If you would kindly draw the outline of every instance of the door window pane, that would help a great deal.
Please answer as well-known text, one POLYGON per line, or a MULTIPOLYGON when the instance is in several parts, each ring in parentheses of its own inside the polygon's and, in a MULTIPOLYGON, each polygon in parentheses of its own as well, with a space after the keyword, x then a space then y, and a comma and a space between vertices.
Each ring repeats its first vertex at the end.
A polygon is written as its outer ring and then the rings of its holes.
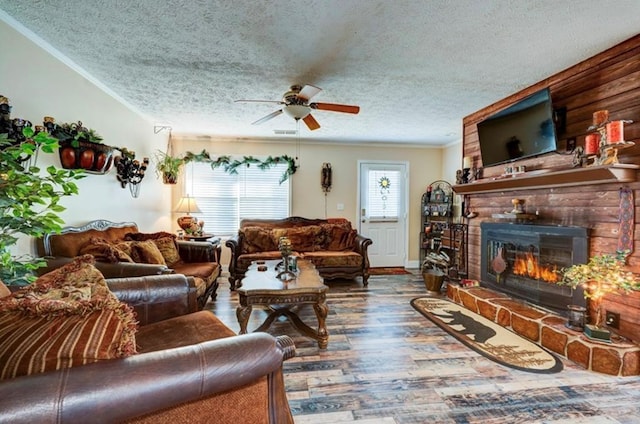
POLYGON ((378 219, 397 219, 400 208, 400 197, 399 192, 400 184, 399 180, 401 172, 392 170, 368 170, 368 211, 369 219, 375 220, 378 219))

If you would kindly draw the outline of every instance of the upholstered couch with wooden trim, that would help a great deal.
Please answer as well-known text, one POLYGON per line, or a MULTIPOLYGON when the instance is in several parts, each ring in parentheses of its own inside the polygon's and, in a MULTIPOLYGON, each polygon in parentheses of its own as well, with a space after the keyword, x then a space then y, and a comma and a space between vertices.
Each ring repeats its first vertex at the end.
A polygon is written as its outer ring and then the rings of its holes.
POLYGON ((220 255, 220 246, 214 247, 209 242, 197 242, 177 240, 175 235, 166 232, 148 233, 141 233, 134 222, 117 223, 105 220, 94 220, 82 226, 69 226, 64 228, 60 234, 47 234, 36 242, 38 255, 46 258, 47 266, 38 270, 40 274, 48 272, 69 262, 75 257, 85 254, 92 254, 97 258, 96 266, 106 278, 128 277, 172 273, 182 274, 193 278, 196 288, 198 303, 201 309, 209 298, 215 300, 221 268, 218 262, 220 255))
POLYGON ((368 246, 372 244, 372 240, 357 233, 346 218, 310 219, 299 217, 290 217, 283 219, 242 219, 237 235, 227 240, 226 245, 232 251, 229 267, 231 289, 236 289, 252 261, 276 259, 281 257, 278 247, 279 237, 288 237, 291 241, 294 254, 313 263, 323 278, 328 279, 362 277, 363 286, 368 285, 369 271, 368 246))
POLYGON ((282 370, 283 361, 295 355, 293 341, 287 336, 274 337, 263 332, 238 336, 209 311, 197 311, 195 291, 184 275, 172 274, 105 280, 112 294, 135 310, 139 322, 135 338, 137 353, 125 357, 17 376, 0 380, 0 422, 15 423, 177 423, 184 422, 292 424, 293 420, 286 396, 282 370))

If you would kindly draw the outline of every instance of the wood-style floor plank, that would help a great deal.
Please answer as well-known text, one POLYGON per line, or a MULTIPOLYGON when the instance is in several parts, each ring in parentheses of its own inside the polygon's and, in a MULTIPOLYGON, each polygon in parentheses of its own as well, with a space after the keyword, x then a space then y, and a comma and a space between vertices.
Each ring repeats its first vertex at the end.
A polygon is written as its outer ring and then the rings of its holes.
MULTIPOLYGON (((563 372, 555 374, 537 374, 514 370, 492 362, 461 344, 414 310, 409 303, 410 299, 427 295, 422 278, 417 275, 386 276, 371 276, 367 289, 358 281, 329 281, 327 328, 329 332, 329 347, 325 350, 319 349, 316 342, 302 336, 285 320, 278 320, 268 331, 274 335, 285 334, 291 335, 296 344, 297 356, 287 361, 284 367, 289 402, 297 424, 341 423, 376 424, 452 423, 486 424, 517 423, 620 423, 625 424, 640 423, 640 377, 618 378, 587 371, 565 360, 563 372)), ((217 300, 207 305, 234 331, 240 331, 234 311, 239 301, 222 277, 217 300)), ((248 328, 256 328, 268 314, 264 311, 254 310, 248 328)), ((314 328, 316 322, 312 307, 304 307, 299 315, 314 328)))

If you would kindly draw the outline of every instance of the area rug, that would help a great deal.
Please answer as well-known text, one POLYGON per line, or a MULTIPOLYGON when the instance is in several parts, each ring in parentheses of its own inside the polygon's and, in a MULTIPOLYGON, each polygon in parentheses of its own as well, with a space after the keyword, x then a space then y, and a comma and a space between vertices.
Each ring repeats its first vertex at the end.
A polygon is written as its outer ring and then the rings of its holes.
POLYGON ((426 297, 412 299, 411 304, 416 310, 467 346, 484 356, 502 365, 524 371, 539 373, 559 373, 563 368, 562 362, 553 354, 540 346, 457 304, 443 298, 426 297))
POLYGON ((407 271, 402 267, 374 267, 369 269, 369 275, 399 275, 412 274, 407 271))

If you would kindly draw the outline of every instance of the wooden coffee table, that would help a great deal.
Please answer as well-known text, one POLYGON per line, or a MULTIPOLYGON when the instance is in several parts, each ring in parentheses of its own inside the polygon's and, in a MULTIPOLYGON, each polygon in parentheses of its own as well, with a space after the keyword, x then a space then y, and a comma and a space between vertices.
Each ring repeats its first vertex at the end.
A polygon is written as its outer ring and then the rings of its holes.
POLYGON ((323 284, 323 279, 310 261, 298 259, 297 263, 299 271, 296 278, 287 282, 280 280, 277 276, 276 265, 282 261, 276 260, 263 261, 263 263, 253 262, 245 274, 241 286, 236 290, 239 296, 239 305, 236 310, 236 314, 240 327, 240 334, 246 334, 248 321, 252 311, 253 305, 267 306, 271 312, 262 324, 255 331, 266 331, 278 316, 284 316, 288 318, 296 329, 306 336, 317 340, 318 346, 322 349, 327 348, 329 335, 326 326, 326 319, 328 312, 328 307, 326 303, 326 294, 328 287, 323 284), (304 304, 312 304, 318 321, 318 327, 316 331, 302 321, 293 309, 304 304), (265 268, 267 270, 259 270, 258 267, 265 268))

